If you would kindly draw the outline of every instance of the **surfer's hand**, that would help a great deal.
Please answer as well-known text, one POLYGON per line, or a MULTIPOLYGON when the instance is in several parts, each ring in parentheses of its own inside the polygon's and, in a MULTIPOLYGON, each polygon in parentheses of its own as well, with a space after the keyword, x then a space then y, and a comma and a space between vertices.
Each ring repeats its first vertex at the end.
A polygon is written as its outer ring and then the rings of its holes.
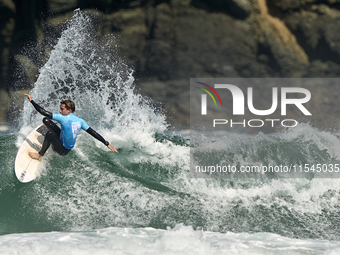
POLYGON ((109 144, 107 147, 114 152, 118 153, 118 152, 113 146, 109 144))
POLYGON ((26 95, 30 102, 31 100, 32 102, 32 96, 28 95, 30 94, 25 94, 25 97, 26 95))

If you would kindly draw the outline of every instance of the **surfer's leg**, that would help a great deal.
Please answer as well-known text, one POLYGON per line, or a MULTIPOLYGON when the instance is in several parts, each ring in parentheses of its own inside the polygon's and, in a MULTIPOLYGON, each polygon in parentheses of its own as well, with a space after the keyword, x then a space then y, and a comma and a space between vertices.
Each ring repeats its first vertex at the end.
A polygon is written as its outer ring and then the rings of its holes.
POLYGON ((44 125, 50 130, 46 133, 44 141, 41 149, 38 153, 30 152, 29 155, 31 158, 40 160, 39 159, 43 156, 44 156, 46 152, 52 143, 52 149, 58 153, 60 155, 66 155, 70 150, 63 147, 62 143, 60 140, 60 133, 61 131, 59 127, 50 119, 45 117, 43 120, 44 125))
POLYGON ((53 132, 49 131, 46 134, 45 139, 43 143, 42 148, 39 153, 40 156, 44 156, 47 150, 50 146, 52 143, 52 149, 60 155, 66 155, 70 150, 71 149, 66 149, 63 145, 58 135, 53 132))
POLYGON ((54 132, 59 138, 61 130, 60 129, 50 118, 45 117, 43 120, 44 125, 51 131, 54 132))
POLYGON ((59 141, 59 137, 57 137, 57 136, 54 132, 48 131, 45 136, 44 142, 43 142, 41 150, 40 149, 39 154, 40 156, 44 156, 44 154, 45 154, 47 150, 50 146, 52 142, 52 140, 56 139, 56 137, 59 141))
POLYGON ((59 138, 57 141, 55 138, 53 141, 52 139, 52 147, 54 151, 58 153, 58 154, 62 156, 67 155, 70 150, 65 148, 59 138))
POLYGON ((62 143, 60 139, 60 133, 61 131, 59 127, 50 119, 45 117, 43 120, 44 125, 50 130, 46 133, 45 138, 42 147, 38 154, 41 156, 43 156, 51 145, 52 143, 52 149, 60 155, 66 155, 70 150, 65 148, 62 143))
POLYGON ((59 139, 55 133, 50 131, 48 131, 45 136, 45 138, 43 142, 41 150, 37 153, 33 152, 30 152, 29 155, 31 158, 39 160, 45 154, 47 150, 50 146, 52 142, 53 138, 54 140, 56 136, 59 141, 59 139))

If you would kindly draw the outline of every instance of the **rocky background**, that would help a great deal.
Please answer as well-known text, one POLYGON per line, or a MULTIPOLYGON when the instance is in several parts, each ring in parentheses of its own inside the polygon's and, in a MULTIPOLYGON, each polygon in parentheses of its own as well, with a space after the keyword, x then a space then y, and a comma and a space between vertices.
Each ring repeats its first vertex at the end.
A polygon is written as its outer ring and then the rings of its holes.
MULTIPOLYGON (((168 118, 168 122, 177 128, 189 128, 189 79, 195 77, 338 77, 340 73, 340 0, 149 0, 0 0, 0 122, 13 122, 8 113, 16 111, 22 107, 24 91, 29 91, 32 87, 51 50, 63 28, 63 22, 72 16, 75 9, 79 8, 94 17, 100 37, 111 33, 119 37, 120 48, 119 52, 124 60, 135 69, 136 85, 160 104, 168 118)), ((336 88, 334 94, 336 99, 339 93, 336 88)))

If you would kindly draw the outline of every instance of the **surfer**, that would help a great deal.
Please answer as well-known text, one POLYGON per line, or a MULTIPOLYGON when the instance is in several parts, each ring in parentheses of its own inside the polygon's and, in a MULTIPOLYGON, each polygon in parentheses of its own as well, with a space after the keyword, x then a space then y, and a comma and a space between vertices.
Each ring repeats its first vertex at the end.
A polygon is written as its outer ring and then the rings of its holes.
POLYGON ((74 115, 75 107, 74 103, 70 100, 65 100, 60 103, 60 107, 59 114, 52 113, 44 109, 32 100, 32 96, 25 94, 36 110, 45 117, 42 121, 49 130, 46 134, 41 150, 37 153, 33 152, 29 152, 29 155, 31 158, 39 160, 45 153, 51 144, 54 151, 63 156, 65 155, 74 147, 78 133, 82 129, 107 146, 111 150, 114 152, 118 152, 115 148, 99 134, 94 130, 82 119, 74 115), (52 120, 59 122, 62 128, 59 128, 52 120))

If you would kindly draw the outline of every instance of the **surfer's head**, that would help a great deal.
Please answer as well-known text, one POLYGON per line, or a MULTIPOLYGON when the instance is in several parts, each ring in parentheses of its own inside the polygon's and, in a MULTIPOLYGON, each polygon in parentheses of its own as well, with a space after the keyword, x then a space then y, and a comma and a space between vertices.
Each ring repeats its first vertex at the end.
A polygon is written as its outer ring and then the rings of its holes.
MULTIPOLYGON (((63 107, 64 108, 68 111, 73 112, 75 111, 75 105, 73 101, 69 100, 65 100, 61 102, 60 105, 60 110, 63 111, 63 107)), ((62 112, 60 113, 64 114, 62 112)))

